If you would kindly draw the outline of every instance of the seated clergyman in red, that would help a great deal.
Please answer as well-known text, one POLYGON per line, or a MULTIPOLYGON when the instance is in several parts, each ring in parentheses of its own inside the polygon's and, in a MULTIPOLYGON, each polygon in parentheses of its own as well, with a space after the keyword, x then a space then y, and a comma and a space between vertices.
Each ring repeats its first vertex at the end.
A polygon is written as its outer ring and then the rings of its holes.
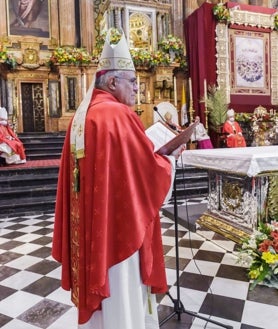
POLYGON ((7 164, 20 164, 26 162, 26 158, 23 144, 11 128, 8 123, 8 116, 7 112, 5 108, 1 107, 0 110, 0 157, 4 158, 7 164))
POLYGON ((233 148, 238 147, 246 147, 246 143, 244 138, 242 134, 242 130, 239 124, 235 120, 234 114, 235 114, 233 109, 229 109, 227 112, 227 119, 223 126, 223 128, 222 132, 227 135, 226 141, 227 145, 227 147, 233 148))

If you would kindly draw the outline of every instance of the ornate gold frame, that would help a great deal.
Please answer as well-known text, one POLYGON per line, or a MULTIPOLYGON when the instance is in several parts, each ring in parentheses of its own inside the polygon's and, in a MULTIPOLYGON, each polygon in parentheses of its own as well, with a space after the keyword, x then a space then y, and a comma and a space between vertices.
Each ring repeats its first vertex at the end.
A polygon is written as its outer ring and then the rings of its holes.
MULTIPOLYGON (((6 0, 7 20, 8 35, 12 37, 17 37, 21 36, 22 38, 22 33, 11 33, 11 26, 12 22, 10 21, 11 17, 11 12, 18 8, 14 8, 15 4, 15 0, 6 0)), ((47 30, 44 31, 48 33, 48 35, 44 36, 42 33, 42 35, 38 32, 39 33, 35 35, 32 33, 28 34, 28 33, 23 35, 28 36, 45 38, 49 39, 51 37, 50 18, 50 2, 51 1, 47 0, 47 3, 42 3, 42 7, 44 4, 47 8, 47 19, 48 23, 47 30)), ((24 23, 21 21, 20 23, 20 18, 18 17, 19 22, 18 23, 19 25, 24 23)), ((14 12, 14 22, 16 19, 16 15, 14 12)), ((41 21, 39 25, 41 28, 42 26, 41 21)), ((26 27, 26 31, 28 32, 28 27, 26 27)))
MULTIPOLYGON (((220 88, 226 91, 227 103, 230 103, 230 96, 231 92, 230 83, 230 62, 229 39, 229 28, 227 24, 223 23, 218 23, 216 27, 216 55, 217 77, 217 83, 220 88)), ((234 24, 248 26, 257 26, 261 28, 269 28, 274 29, 274 16, 260 13, 240 10, 236 7, 234 9, 230 9, 231 20, 231 24, 234 24)), ((271 84, 271 101, 272 105, 278 105, 278 32, 273 30, 270 34, 270 47, 269 51, 271 72, 270 76, 271 84)))

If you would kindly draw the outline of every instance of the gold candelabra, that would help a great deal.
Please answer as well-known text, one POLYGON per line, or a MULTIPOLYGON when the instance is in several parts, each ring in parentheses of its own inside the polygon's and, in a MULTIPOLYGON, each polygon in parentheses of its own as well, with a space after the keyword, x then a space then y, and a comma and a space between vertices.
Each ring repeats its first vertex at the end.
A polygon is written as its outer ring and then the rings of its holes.
POLYGON ((136 110, 135 108, 135 112, 136 112, 138 116, 141 116, 144 111, 145 110, 142 110, 140 106, 137 106, 136 110))
POLYGON ((190 121, 191 123, 194 122, 194 112, 195 112, 193 108, 193 101, 191 97, 189 104, 189 111, 190 121))
POLYGON ((205 116, 205 128, 208 129, 208 117, 209 111, 206 105, 206 101, 205 103, 205 112, 204 110, 205 116))

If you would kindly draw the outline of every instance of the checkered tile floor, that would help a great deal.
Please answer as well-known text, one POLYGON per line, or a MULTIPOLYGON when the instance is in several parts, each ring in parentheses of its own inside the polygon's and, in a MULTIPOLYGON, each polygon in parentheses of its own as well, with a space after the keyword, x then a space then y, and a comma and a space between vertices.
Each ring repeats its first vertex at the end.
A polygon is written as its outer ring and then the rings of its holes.
MULTIPOLYGON (((163 240, 170 296, 166 295, 158 295, 160 321, 164 322, 161 329, 184 329, 221 328, 221 326, 193 316, 192 312, 225 325, 229 325, 236 329, 276 329, 278 321, 278 294, 276 290, 262 286, 256 287, 254 291, 250 292, 244 269, 237 265, 235 255, 230 251, 221 247, 221 242, 226 243, 225 239, 212 232, 191 232, 179 224, 178 231, 179 261, 179 272, 180 290, 176 285, 175 228, 173 220, 161 214, 163 240), (177 294, 180 294, 180 300, 186 312, 182 312, 179 320, 177 315, 173 308, 174 303, 171 299, 176 299, 177 294)), ((60 266, 50 256, 53 225, 53 215, 37 215, 0 219, 0 261, 1 265, 0 276, 0 328, 7 329, 77 329, 77 317, 76 310, 70 301, 69 293, 60 289, 60 266)), ((229 248, 233 249, 232 242, 228 242, 229 248)))

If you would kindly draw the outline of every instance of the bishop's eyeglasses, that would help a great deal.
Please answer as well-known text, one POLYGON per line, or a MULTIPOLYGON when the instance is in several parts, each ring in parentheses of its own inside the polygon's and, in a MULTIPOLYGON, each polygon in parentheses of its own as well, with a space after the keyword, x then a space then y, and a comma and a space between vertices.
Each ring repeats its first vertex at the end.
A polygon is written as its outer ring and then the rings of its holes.
POLYGON ((118 76, 115 76, 115 78, 122 79, 129 81, 129 83, 133 85, 133 86, 137 85, 137 81, 136 77, 131 78, 127 78, 118 76))

